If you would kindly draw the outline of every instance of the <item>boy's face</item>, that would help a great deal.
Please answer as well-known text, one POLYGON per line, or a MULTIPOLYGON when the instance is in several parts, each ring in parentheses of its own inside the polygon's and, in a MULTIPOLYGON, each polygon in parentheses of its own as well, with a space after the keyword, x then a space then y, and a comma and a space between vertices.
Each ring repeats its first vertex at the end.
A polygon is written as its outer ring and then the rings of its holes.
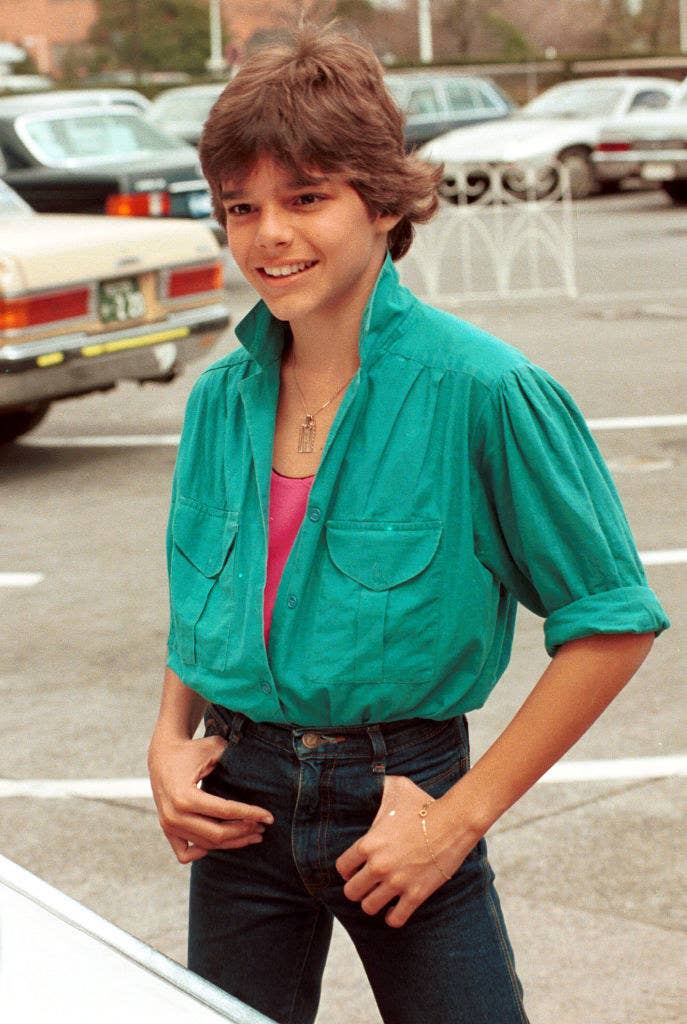
POLYGON ((400 218, 392 216, 372 216, 356 191, 339 175, 324 175, 314 172, 304 180, 294 180, 291 172, 268 158, 260 158, 245 181, 240 186, 228 181, 222 182, 228 244, 241 271, 278 319, 289 321, 296 337, 299 331, 317 330, 325 318, 330 334, 340 317, 342 324, 350 321, 351 311, 361 315, 384 258, 388 232, 400 218))

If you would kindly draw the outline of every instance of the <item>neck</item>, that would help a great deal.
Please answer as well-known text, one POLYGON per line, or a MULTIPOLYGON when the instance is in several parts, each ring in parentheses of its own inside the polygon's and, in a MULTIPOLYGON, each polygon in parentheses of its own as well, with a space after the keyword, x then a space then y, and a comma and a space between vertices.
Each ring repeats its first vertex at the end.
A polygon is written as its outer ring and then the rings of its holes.
POLYGON ((377 279, 383 258, 382 254, 378 265, 371 265, 367 282, 353 294, 349 293, 332 303, 325 309, 319 309, 307 316, 290 321, 291 343, 290 358, 295 361, 301 374, 326 379, 348 379, 355 374, 360 364, 360 331, 363 314, 377 279))

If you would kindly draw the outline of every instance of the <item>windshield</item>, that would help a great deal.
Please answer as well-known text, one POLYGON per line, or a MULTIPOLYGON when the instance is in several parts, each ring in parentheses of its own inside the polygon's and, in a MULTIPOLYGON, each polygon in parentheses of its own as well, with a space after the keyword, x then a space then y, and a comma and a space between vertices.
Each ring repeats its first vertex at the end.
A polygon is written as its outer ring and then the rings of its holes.
POLYGON ((160 97, 154 101, 148 115, 151 120, 160 123, 184 122, 203 123, 207 117, 211 107, 222 91, 223 86, 215 92, 207 93, 166 95, 160 97))
POLYGON ((98 111, 61 114, 50 113, 24 118, 16 128, 27 146, 42 163, 55 166, 78 162, 97 162, 152 153, 169 152, 179 148, 179 142, 163 134, 137 114, 113 111, 98 111))
POLYGON ((526 105, 521 112, 521 116, 534 118, 541 117, 591 117, 608 116, 614 113, 623 96, 623 89, 619 86, 589 86, 582 83, 551 88, 526 105))

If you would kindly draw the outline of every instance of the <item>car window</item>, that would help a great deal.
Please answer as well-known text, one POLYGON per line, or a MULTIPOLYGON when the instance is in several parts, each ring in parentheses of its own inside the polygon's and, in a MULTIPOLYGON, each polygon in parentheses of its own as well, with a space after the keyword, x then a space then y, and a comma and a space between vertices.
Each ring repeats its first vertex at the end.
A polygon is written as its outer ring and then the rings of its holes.
POLYGON ((454 111, 474 110, 478 105, 478 97, 476 92, 470 83, 464 82, 450 81, 445 83, 445 87, 448 98, 450 109, 454 111))
POLYGON ((385 80, 385 84, 392 97, 396 103, 402 110, 406 110, 406 104, 407 90, 404 83, 396 79, 386 78, 385 80))
POLYGON ((407 103, 406 112, 409 115, 425 115, 438 113, 440 109, 436 96, 432 87, 417 87, 410 92, 407 103))
POLYGON ((478 105, 482 108, 496 108, 500 109, 507 104, 498 102, 495 95, 485 86, 481 84, 476 84, 474 87, 478 95, 478 105))
POLYGON ((624 96, 624 87, 612 85, 593 86, 582 83, 567 84, 551 88, 529 103, 522 110, 523 115, 529 117, 591 117, 604 116, 613 114, 624 96))
POLYGON ((111 112, 88 114, 71 114, 67 116, 38 116, 23 120, 18 130, 27 145, 42 162, 49 164, 59 164, 70 161, 103 160, 149 152, 169 151, 178 148, 178 143, 155 129, 138 115, 120 114, 111 112))
POLYGON ((662 91, 663 90, 644 90, 638 93, 633 99, 629 109, 631 110, 652 109, 660 109, 666 106, 670 98, 669 94, 662 91))

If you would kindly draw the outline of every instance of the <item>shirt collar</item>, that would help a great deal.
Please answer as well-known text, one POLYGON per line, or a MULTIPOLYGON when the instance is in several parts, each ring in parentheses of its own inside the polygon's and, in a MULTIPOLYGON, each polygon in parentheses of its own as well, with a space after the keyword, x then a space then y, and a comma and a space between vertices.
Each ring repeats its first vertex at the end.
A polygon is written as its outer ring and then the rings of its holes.
MULTIPOLYGON (((386 349, 395 337, 398 328, 406 316, 414 300, 413 294, 400 284, 398 273, 388 252, 362 316, 359 342, 361 364, 369 363, 380 353, 386 349)), ((260 365, 267 365, 280 357, 286 340, 288 323, 277 319, 270 312, 264 301, 260 300, 240 322, 234 330, 240 342, 260 365)))

